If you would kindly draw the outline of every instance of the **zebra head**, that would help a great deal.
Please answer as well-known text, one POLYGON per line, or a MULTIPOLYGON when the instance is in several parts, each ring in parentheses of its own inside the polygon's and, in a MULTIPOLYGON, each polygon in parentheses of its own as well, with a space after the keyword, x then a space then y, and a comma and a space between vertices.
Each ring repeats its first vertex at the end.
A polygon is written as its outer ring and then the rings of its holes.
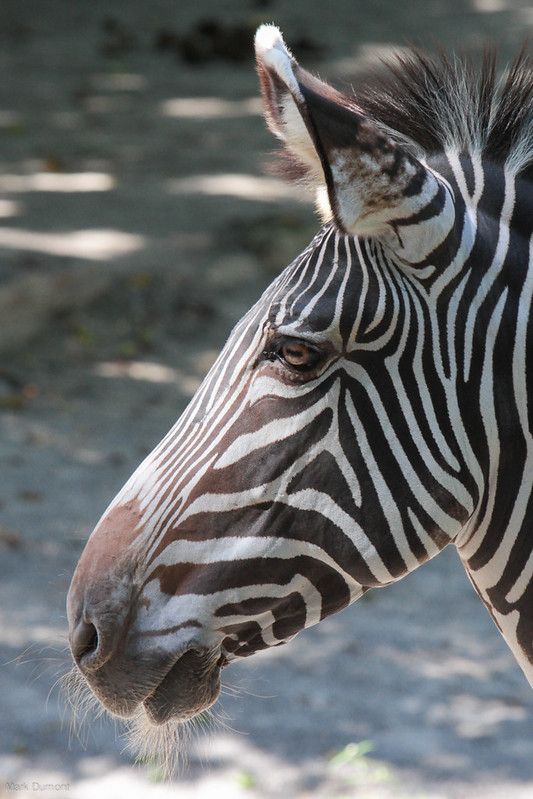
MULTIPOLYGON (((458 308, 462 271, 475 243, 475 214, 469 212, 466 195, 478 177, 475 164, 463 173, 458 154, 424 157, 406 136, 300 68, 275 27, 263 26, 256 35, 257 64, 268 125, 316 191, 327 222, 302 254, 284 270, 233 331, 223 351, 183 415, 117 495, 94 530, 78 563, 67 602, 73 658, 97 697, 113 713, 127 717, 141 710, 155 724, 189 718, 216 701, 221 668, 231 661, 286 642, 302 630, 354 601, 370 588, 386 585, 409 573, 460 535, 477 509, 484 482, 457 395, 457 366, 451 333, 458 308)), ((479 374, 474 340, 469 356, 473 373, 479 374)))

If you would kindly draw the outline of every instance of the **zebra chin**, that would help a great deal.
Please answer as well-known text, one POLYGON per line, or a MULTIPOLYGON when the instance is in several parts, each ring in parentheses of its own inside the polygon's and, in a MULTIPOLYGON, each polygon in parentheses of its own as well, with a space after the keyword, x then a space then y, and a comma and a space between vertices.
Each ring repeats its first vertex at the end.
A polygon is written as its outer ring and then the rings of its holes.
POLYGON ((168 656, 161 658, 158 652, 155 657, 146 656, 129 659, 125 657, 114 663, 109 662, 93 672, 85 669, 78 663, 78 668, 91 691, 103 707, 112 715, 127 719, 138 715, 139 711, 143 712, 151 725, 161 726, 169 722, 185 722, 207 709, 215 703, 220 693, 220 673, 224 660, 217 650, 210 650, 205 647, 194 646, 169 662, 168 656))

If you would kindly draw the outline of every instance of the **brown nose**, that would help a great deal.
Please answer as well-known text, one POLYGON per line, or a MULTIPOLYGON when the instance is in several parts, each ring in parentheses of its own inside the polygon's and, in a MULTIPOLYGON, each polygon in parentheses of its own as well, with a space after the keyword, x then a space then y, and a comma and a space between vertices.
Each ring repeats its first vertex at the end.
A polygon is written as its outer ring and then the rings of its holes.
POLYGON ((70 644, 72 653, 75 660, 78 665, 88 666, 97 656, 101 641, 96 626, 90 622, 81 619, 72 630, 70 636, 70 644))
POLYGON ((110 573, 86 575, 82 569, 81 560, 71 584, 67 601, 67 614, 69 622, 69 640, 72 654, 76 663, 83 672, 96 670, 112 658, 126 638, 131 625, 134 605, 132 593, 132 585, 125 574, 110 573))
POLYGON ((83 616, 71 627, 69 639, 73 658, 82 671, 88 671, 99 668, 113 656, 121 639, 126 631, 127 625, 123 624, 113 626, 108 624, 104 627, 97 619, 90 621, 83 616))
POLYGON ((138 532, 138 511, 130 504, 116 508, 105 515, 89 539, 76 568, 71 584, 67 601, 67 613, 69 621, 69 638, 73 658, 82 671, 94 671, 113 657, 124 640, 131 624, 134 588, 133 583, 134 557, 130 547, 138 532))

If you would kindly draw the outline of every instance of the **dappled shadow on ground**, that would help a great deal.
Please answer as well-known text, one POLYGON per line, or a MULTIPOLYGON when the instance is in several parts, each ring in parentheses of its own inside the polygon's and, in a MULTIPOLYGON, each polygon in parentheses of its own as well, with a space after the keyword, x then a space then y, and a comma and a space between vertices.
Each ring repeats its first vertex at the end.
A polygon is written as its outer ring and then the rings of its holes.
POLYGON ((529 689, 449 551, 404 582, 366 599, 280 649, 228 669, 220 709, 229 725, 191 743, 190 769, 176 782, 164 788, 153 765, 135 771, 113 724, 105 719, 86 725, 81 740, 71 737, 54 681, 67 667, 64 600, 73 567, 93 523, 137 463, 167 430, 196 389, 231 326, 277 272, 301 250, 317 225, 295 189, 262 174, 261 161, 272 145, 260 117, 251 53, 228 59, 228 40, 240 41, 240 30, 274 18, 323 76, 349 83, 395 46, 436 35, 445 44, 480 48, 484 39, 494 34, 508 55, 532 20, 529 4, 499 0, 411 3, 410 12, 394 3, 339 0, 334 5, 290 0, 233 4, 209 27, 220 6, 202 0, 193 4, 143 3, 96 2, 77 5, 61 0, 46 6, 4 0, 0 8, 0 63, 6 76, 0 98, 0 276, 1 346, 41 330, 43 319, 57 314, 41 338, 0 358, 1 460, 0 519, 0 796, 3 780, 72 783, 71 796, 247 796, 268 797, 398 796, 525 797, 532 789, 532 706, 529 689))
MULTIPOLYGON (((179 6, 163 0, 147 8, 137 3, 102 2, 74 6, 66 0, 59 0, 43 14, 34 4, 5 0, 0 9, 0 67, 9 78, 0 88, 0 309, 4 323, 0 332, 0 348, 31 336, 54 311, 81 304, 110 286, 114 276, 142 269, 167 281, 176 271, 196 275, 229 243, 224 234, 229 224, 237 234, 252 223, 258 226, 270 203, 282 203, 287 209, 306 196, 296 188, 260 174, 262 159, 271 146, 260 115, 250 39, 255 26, 274 17, 304 62, 346 85, 354 83, 378 60, 409 41, 427 44, 428 34, 447 48, 454 46, 479 51, 484 41, 494 37, 507 57, 532 21, 528 4, 513 0, 483 0, 412 3, 408 14, 390 2, 361 2, 355 13, 352 0, 341 0, 331 10, 325 3, 249 2, 226 8, 222 19, 217 6, 207 0, 179 6)), ((309 226, 301 220, 290 239, 295 248, 278 252, 278 267, 305 243, 309 226)), ((230 253, 240 253, 245 242, 236 234, 230 253)), ((260 263, 254 263, 258 287, 265 283, 260 263)))

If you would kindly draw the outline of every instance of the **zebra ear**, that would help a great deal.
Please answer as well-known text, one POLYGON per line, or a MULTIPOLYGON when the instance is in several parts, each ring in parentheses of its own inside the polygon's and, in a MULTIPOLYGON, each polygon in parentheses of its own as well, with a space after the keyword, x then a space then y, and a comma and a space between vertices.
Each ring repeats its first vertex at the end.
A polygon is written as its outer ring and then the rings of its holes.
POLYGON ((255 39, 256 59, 267 124, 274 134, 279 138, 319 192, 325 187, 331 216, 343 231, 356 235, 385 236, 398 255, 410 263, 419 263, 446 238, 454 219, 452 195, 447 185, 405 147, 388 134, 353 101, 302 69, 287 48, 278 28, 264 24, 258 29, 255 39))

